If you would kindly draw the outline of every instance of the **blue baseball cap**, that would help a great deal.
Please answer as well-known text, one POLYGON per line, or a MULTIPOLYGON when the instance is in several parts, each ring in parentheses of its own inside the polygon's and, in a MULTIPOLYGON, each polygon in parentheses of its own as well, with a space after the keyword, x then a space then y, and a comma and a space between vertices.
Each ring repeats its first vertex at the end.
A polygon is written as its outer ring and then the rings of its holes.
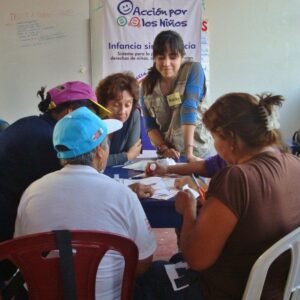
POLYGON ((120 129, 123 124, 120 120, 112 119, 102 120, 94 113, 86 107, 81 107, 66 115, 56 123, 53 134, 53 141, 54 147, 57 152, 57 157, 61 159, 66 159, 75 157, 91 151, 97 147, 105 138, 109 134, 120 129), (56 147, 60 145, 65 147, 67 151, 63 151, 60 147, 56 147))

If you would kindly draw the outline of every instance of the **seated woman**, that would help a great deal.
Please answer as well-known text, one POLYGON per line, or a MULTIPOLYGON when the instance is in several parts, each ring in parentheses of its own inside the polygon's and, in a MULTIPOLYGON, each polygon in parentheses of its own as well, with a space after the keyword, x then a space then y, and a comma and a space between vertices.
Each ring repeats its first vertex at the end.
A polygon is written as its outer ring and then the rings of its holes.
POLYGON ((140 154, 142 145, 141 143, 140 112, 138 108, 139 90, 138 82, 131 73, 115 73, 101 80, 96 89, 96 93, 99 103, 111 111, 110 118, 118 119, 124 123, 122 129, 114 133, 110 137, 110 153, 107 166, 110 166, 123 164, 129 160, 133 160, 140 154))
MULTIPOLYGON (((173 290, 161 263, 154 263, 148 273, 139 281, 137 299, 178 299, 184 295, 185 299, 241 299, 244 291, 251 267, 260 255, 277 241, 300 225, 299 179, 300 175, 300 160, 294 155, 278 151, 275 146, 278 142, 277 130, 280 125, 276 119, 276 107, 282 105, 283 97, 266 94, 257 97, 244 93, 230 93, 221 97, 204 113, 203 122, 213 135, 215 147, 218 153, 228 164, 211 179, 206 195, 206 200, 197 216, 196 210, 197 202, 190 192, 184 191, 179 192, 176 198, 176 209, 183 217, 180 239, 180 247, 183 256, 189 267, 196 272, 196 279, 193 284, 179 291, 173 290)), ((261 299, 282 299, 283 289, 288 270, 288 256, 284 256, 271 267, 271 269, 261 299)))
MULTIPOLYGON (((142 145, 140 137, 141 135, 140 111, 138 107, 139 88, 138 83, 131 73, 114 73, 101 80, 96 89, 96 95, 100 104, 108 109, 112 113, 108 116, 111 118, 117 119, 123 122, 123 127, 109 136, 110 142, 110 154, 107 162, 107 166, 121 165, 128 161, 136 158, 140 154, 142 145)), ((129 186, 138 196, 140 198, 149 198, 154 192, 152 186, 138 183, 135 183, 129 186)))
MULTIPOLYGON (((154 162, 148 163, 145 169, 146 176, 164 176, 168 174, 189 175, 175 180, 175 186, 180 189, 183 185, 188 184, 193 187, 194 185, 190 175, 194 174, 198 175, 202 177, 212 178, 215 174, 226 166, 227 166, 227 162, 218 154, 204 159, 200 159, 197 161, 187 163, 172 165, 165 165, 154 162), (150 165, 153 165, 154 163, 155 167, 150 168, 150 165)), ((289 152, 288 146, 285 143, 282 138, 280 131, 274 129, 277 136, 276 145, 273 145, 274 149, 283 152, 289 152)))

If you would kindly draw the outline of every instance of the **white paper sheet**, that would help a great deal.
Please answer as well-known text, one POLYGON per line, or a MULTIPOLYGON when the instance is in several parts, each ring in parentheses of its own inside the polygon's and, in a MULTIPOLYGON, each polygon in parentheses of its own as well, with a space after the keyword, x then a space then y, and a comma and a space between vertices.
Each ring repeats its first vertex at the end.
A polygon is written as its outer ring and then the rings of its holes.
POLYGON ((123 166, 123 168, 128 169, 139 171, 144 171, 148 163, 150 163, 156 160, 151 160, 147 159, 149 160, 144 160, 138 161, 131 163, 129 163, 123 166))
POLYGON ((186 184, 182 187, 182 190, 189 190, 195 198, 198 198, 199 197, 199 193, 195 190, 188 186, 190 185, 186 184))
POLYGON ((158 157, 157 154, 156 150, 143 150, 141 154, 137 156, 139 157, 136 158, 141 159, 156 159, 158 157))
POLYGON ((163 158, 161 159, 156 159, 158 160, 152 159, 148 159, 138 160, 131 163, 132 162, 127 162, 123 167, 123 168, 128 169, 130 169, 138 171, 144 171, 148 163, 155 162, 156 162, 163 165, 176 165, 176 163, 174 159, 170 158, 163 158))
POLYGON ((165 200, 166 200, 174 196, 178 193, 178 191, 174 186, 174 182, 175 178, 161 177, 148 177, 141 179, 128 179, 116 178, 115 176, 115 180, 124 184, 128 186, 128 185, 139 182, 140 183, 147 185, 151 185, 154 190, 154 194, 150 197, 154 199, 165 200))

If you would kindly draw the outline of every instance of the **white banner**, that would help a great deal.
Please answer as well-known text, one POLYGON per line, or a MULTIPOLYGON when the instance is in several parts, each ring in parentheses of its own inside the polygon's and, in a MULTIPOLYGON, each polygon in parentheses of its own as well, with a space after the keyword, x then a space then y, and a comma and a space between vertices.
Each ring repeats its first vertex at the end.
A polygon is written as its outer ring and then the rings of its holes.
POLYGON ((198 61, 201 59, 201 11, 202 5, 201 0, 130 0, 103 0, 100 6, 92 8, 92 18, 102 18, 101 22, 96 22, 92 20, 92 54, 93 74, 101 78, 93 78, 94 82, 112 73, 123 71, 132 71, 138 79, 142 78, 147 72, 148 68, 152 66, 152 45, 155 37, 160 31, 167 30, 173 30, 178 32, 182 37, 185 45, 186 57, 198 61), (96 56, 101 54, 102 58, 96 56))

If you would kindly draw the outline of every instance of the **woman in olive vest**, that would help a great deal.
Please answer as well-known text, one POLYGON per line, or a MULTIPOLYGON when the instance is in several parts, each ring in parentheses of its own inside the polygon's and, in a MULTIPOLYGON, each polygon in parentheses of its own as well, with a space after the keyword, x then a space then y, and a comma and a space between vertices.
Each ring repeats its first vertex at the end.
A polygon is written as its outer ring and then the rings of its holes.
POLYGON ((183 58, 185 54, 183 41, 180 35, 173 31, 167 30, 159 33, 154 40, 153 49, 153 57, 154 63, 142 83, 142 105, 144 116, 145 126, 151 142, 162 156, 178 159, 180 155, 185 155, 188 161, 196 161, 201 157, 205 157, 209 154, 211 145, 211 137, 202 124, 203 99, 205 95, 206 90, 204 73, 200 63, 188 61, 184 62, 183 58))

